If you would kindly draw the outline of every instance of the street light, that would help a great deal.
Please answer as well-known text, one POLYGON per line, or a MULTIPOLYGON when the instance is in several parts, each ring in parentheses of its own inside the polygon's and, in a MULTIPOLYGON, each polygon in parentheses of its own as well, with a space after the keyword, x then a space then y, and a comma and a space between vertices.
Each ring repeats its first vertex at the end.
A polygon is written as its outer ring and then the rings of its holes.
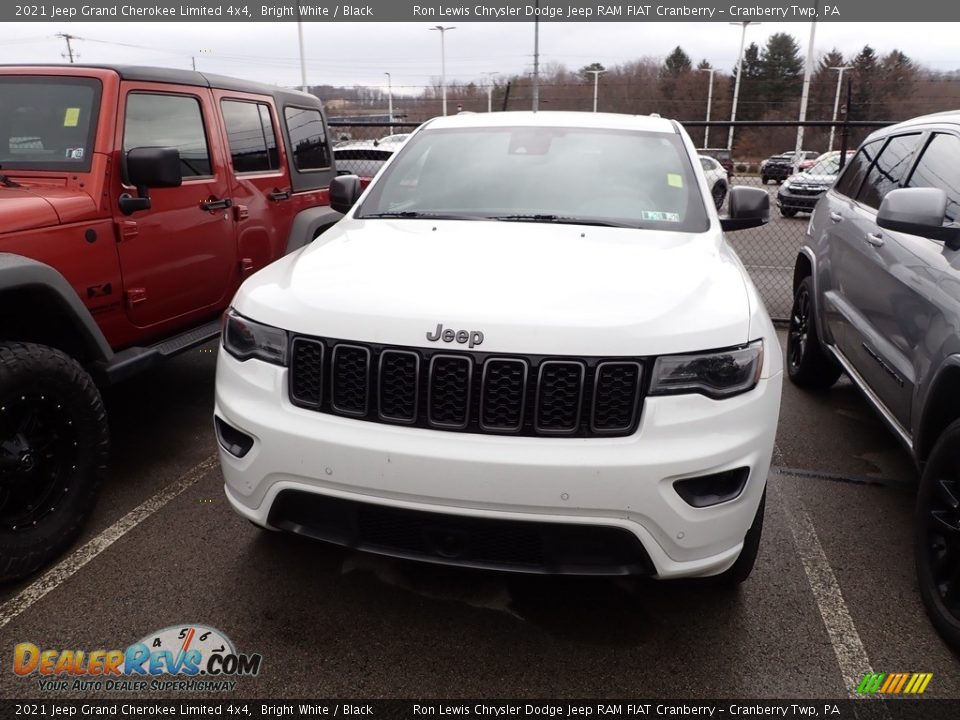
POLYGON ((737 71, 731 115, 731 124, 728 136, 727 150, 732 151, 734 135, 734 123, 736 119, 736 115, 742 72, 742 67, 744 51, 746 30, 748 25, 761 23, 750 21, 735 23, 728 23, 732 25, 741 25, 742 29, 740 49, 738 57, 737 71))
POLYGON ((304 52, 304 41, 303 24, 301 18, 300 7, 297 3, 297 22, 298 34, 299 56, 301 75, 301 90, 308 93, 306 66, 304 52))
POLYGON ((593 112, 596 113, 597 111, 598 99, 598 83, 599 75, 606 72, 606 70, 585 70, 585 72, 589 74, 593 74, 594 78, 593 107, 593 112))
MULTIPOLYGON (((716 68, 699 68, 700 71, 709 73, 708 97, 707 101, 706 118, 706 122, 710 123, 712 100, 712 93, 715 69, 716 68)), ((709 125, 706 125, 704 135, 704 149, 709 148, 709 125)))
MULTIPOLYGON (((836 122, 838 113, 843 73, 847 70, 853 69, 853 66, 831 67, 826 68, 829 70, 838 71, 838 79, 832 118, 834 123, 836 122)), ((828 147, 828 152, 832 151, 835 129, 835 125, 831 125, 828 147)))
MULTIPOLYGON (((815 19, 811 24, 807 54, 806 58, 800 108, 799 119, 801 123, 805 122, 809 96, 809 92, 812 73, 816 25, 815 19)), ((795 175, 799 171, 800 157, 802 149, 805 127, 801 124, 797 129, 796 144, 792 171, 795 175)), ((819 0, 815 4, 815 8, 819 13, 819 0)))
POLYGON ((441 38, 441 76, 442 98, 442 115, 447 116, 447 89, 445 63, 445 31, 456 29, 455 26, 448 26, 446 27, 439 25, 430 28, 430 30, 435 30, 440 32, 441 38))
POLYGON ((492 72, 481 72, 481 75, 486 77, 486 83, 485 81, 488 102, 487 113, 492 112, 492 92, 493 88, 492 77, 500 73, 494 71, 492 72))
POLYGON ((389 130, 391 135, 393 133, 393 129, 392 125, 393 115, 392 88, 392 78, 390 72, 385 72, 388 82, 388 119, 391 124, 389 130))

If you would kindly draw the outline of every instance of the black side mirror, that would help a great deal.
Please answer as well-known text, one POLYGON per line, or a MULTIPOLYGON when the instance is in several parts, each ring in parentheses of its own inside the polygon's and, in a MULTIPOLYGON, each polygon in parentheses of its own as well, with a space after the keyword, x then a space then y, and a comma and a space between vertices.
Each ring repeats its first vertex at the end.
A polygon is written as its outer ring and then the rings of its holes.
POLYGON ((182 183, 182 175, 179 150, 172 147, 138 147, 130 150, 125 154, 123 172, 125 183, 137 187, 137 198, 126 192, 119 197, 119 209, 126 215, 150 208, 149 188, 160 188, 179 187, 182 183))
POLYGON ((329 189, 330 205, 332 209, 343 214, 347 213, 352 207, 361 194, 361 185, 360 178, 355 175, 338 175, 331 180, 329 189))
POLYGON ((877 221, 878 226, 888 230, 916 235, 930 239, 943 241, 950 250, 960 250, 960 227, 944 226, 947 198, 945 191, 938 188, 904 188, 890 191, 884 198, 878 211, 877 221))
POLYGON ((720 218, 721 226, 724 231, 733 231, 757 227, 761 226, 769 222, 770 210, 770 199, 766 190, 745 186, 736 186, 731 188, 728 197, 729 217, 720 218))

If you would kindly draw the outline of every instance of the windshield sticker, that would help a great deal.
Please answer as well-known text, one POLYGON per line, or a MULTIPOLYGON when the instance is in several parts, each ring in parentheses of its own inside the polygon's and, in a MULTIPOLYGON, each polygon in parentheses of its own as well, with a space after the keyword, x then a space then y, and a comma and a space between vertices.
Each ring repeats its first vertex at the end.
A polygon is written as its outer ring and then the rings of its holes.
POLYGON ((668 185, 672 187, 679 188, 683 188, 683 180, 682 175, 678 174, 669 173, 667 176, 668 185))
POLYGON ((674 213, 658 211, 642 210, 641 213, 641 219, 646 221, 667 222, 673 222, 677 223, 681 221, 679 213, 674 213))
POLYGON ((65 111, 63 126, 66 127, 77 127, 79 122, 80 108, 74 107, 68 107, 65 111))
POLYGON ((82 160, 84 156, 84 148, 67 148, 65 152, 65 158, 71 160, 82 160))

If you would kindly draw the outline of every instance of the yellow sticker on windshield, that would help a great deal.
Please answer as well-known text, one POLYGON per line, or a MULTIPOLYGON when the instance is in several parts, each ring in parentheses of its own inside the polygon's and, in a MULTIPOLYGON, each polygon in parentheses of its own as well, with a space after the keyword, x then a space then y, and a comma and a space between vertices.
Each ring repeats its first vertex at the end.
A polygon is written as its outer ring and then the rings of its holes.
POLYGON ((80 108, 70 107, 72 108, 66 108, 63 125, 65 127, 77 127, 80 113, 80 108))
POLYGON ((683 179, 681 175, 671 173, 667 175, 668 185, 676 188, 683 188, 683 179))

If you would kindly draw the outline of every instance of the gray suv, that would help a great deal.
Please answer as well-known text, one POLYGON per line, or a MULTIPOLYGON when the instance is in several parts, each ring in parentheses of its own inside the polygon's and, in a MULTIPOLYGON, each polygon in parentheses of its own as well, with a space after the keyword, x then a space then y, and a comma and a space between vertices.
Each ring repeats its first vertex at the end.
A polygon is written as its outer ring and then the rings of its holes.
POLYGON ((788 337, 787 374, 797 386, 825 390, 845 371, 910 452, 922 473, 917 503, 916 560, 920 590, 932 621, 950 645, 960 649, 960 223, 960 111, 914 119, 873 133, 864 142, 836 182, 816 206, 796 262, 794 274, 794 301, 788 337))

